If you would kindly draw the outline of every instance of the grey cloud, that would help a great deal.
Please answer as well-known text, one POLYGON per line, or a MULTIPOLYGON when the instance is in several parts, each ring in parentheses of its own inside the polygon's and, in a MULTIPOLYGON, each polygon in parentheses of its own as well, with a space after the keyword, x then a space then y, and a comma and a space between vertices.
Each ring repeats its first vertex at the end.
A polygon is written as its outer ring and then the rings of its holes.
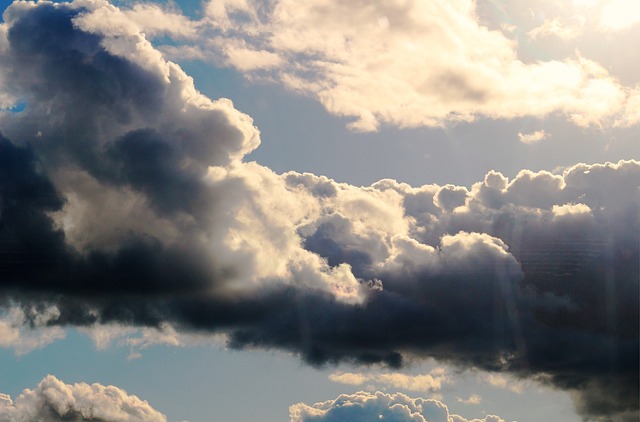
POLYGON ((163 60, 138 32, 111 33, 129 22, 114 8, 108 19, 92 20, 108 4, 94 3, 90 11, 70 4, 17 3, 7 11, 7 38, 0 38, 0 69, 13 83, 11 94, 26 101, 25 111, 0 114, 0 197, 0 286, 5 306, 55 307, 58 311, 48 325, 89 325, 105 323, 159 326, 166 322, 182 331, 227 332, 232 347, 277 348, 294 352, 313 365, 345 361, 401 366, 407 357, 432 357, 457 365, 530 377, 573 392, 584 416, 616 421, 638 415, 638 339, 639 197, 640 163, 632 160, 600 165, 576 164, 561 175, 523 171, 511 181, 495 171, 471 188, 429 185, 414 187, 386 179, 363 189, 310 174, 275 174, 259 164, 241 162, 242 156, 257 146, 260 138, 250 119, 223 100, 214 102, 198 93, 179 67, 163 60))
POLYGON ((82 383, 70 385, 62 382, 52 375, 48 375, 33 390, 27 389, 13 401, 8 395, 0 393, 0 419, 6 422, 15 422, 27 420, 55 422, 69 421, 74 422, 102 421, 107 422, 166 422, 166 417, 148 404, 134 395, 130 395, 125 391, 116 387, 82 383))

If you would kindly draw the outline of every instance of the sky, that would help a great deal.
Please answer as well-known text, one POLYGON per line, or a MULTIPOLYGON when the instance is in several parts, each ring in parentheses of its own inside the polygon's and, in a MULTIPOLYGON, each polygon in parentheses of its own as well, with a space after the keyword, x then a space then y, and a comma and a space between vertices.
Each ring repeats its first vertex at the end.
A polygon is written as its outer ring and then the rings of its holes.
POLYGON ((624 0, 447 1, 225 0, 164 2, 79 0, 68 3, 3 1, 0 29, 0 421, 313 421, 376 420, 446 422, 637 421, 639 416, 640 152, 640 52, 633 47, 640 34, 640 5, 624 0))

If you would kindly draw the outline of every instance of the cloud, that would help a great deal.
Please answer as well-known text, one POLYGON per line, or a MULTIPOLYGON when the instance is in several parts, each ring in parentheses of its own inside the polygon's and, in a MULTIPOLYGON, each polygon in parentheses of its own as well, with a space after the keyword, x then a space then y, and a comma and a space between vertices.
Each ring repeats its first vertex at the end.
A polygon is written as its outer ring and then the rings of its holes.
POLYGON ((525 144, 533 144, 541 141, 547 138, 547 134, 544 130, 540 130, 530 133, 518 133, 518 137, 520 141, 521 142, 525 144))
POLYGON ((485 373, 480 376, 480 379, 489 384, 495 387, 503 389, 507 389, 515 393, 522 394, 525 390, 526 384, 521 380, 515 379, 511 377, 500 374, 494 373, 485 373))
POLYGON ((558 18, 546 20, 539 26, 528 32, 527 35, 534 40, 540 38, 554 36, 565 41, 574 39, 580 36, 584 29, 584 19, 574 19, 575 22, 567 24, 562 23, 558 18))
MULTIPOLYGON (((364 392, 360 392, 352 394, 343 394, 335 399, 311 405, 301 403, 290 406, 290 422, 331 421, 356 420, 361 421, 370 421, 389 420, 401 422, 469 422, 469 420, 458 415, 450 414, 447 406, 440 401, 420 398, 412 398, 400 393, 388 394, 381 392, 370 393, 364 392)), ((476 422, 504 422, 504 420, 494 415, 489 415, 481 419, 472 419, 476 422)))
MULTIPOLYGON (((400 367, 406 358, 433 358, 456 366, 533 379, 573 392, 580 411, 589 417, 638 415, 638 259, 640 162, 632 160, 601 164, 578 164, 559 174, 523 170, 511 180, 495 171, 471 187, 427 185, 414 187, 387 178, 367 187, 357 187, 312 174, 278 173, 243 158, 261 142, 251 118, 236 110, 228 99, 210 100, 195 89, 191 78, 152 47, 130 16, 108 3, 98 1, 66 4, 16 2, 5 13, 0 38, 0 74, 11 82, 6 94, 27 104, 22 112, 0 113, 0 288, 3 308, 21 308, 25 330, 40 325, 32 309, 57 309, 46 321, 47 326, 131 326, 144 330, 133 346, 134 353, 153 343, 175 343, 177 333, 199 332, 225 335, 231 348, 274 348, 290 351, 314 366, 344 361, 400 367)), ((407 14, 402 8, 384 14, 392 27, 407 14)), ((251 20, 243 2, 229 2, 228 7, 251 20)), ((463 2, 449 10, 453 21, 459 17, 463 2)), ((332 12, 315 10, 331 26, 332 12)), ((498 35, 484 31, 482 36, 492 40, 498 35)), ((424 22, 406 22, 418 30, 424 22)))
POLYGON ((59 310, 55 307, 48 307, 40 310, 36 306, 21 308, 17 306, 10 306, 6 308, 0 308, 1 315, 0 319, 0 348, 10 348, 14 350, 17 355, 22 355, 43 347, 55 341, 65 337, 65 332, 61 327, 53 326, 47 326, 48 322, 54 320, 59 316, 59 310), (31 321, 31 325, 26 323, 31 321))
POLYGON ((619 0, 610 0, 602 2, 601 8, 601 25, 606 28, 612 30, 621 30, 629 28, 640 23, 640 8, 637 4, 629 3, 619 0))
POLYGON ((114 345, 128 347, 130 351, 128 359, 136 359, 142 357, 142 351, 152 346, 161 345, 176 347, 182 347, 198 345, 206 345, 224 347, 227 337, 223 334, 214 335, 207 333, 180 332, 168 323, 164 322, 158 327, 138 327, 115 324, 80 327, 79 331, 90 337, 98 350, 105 350, 114 345))
POLYGON ((471 394, 467 399, 457 398, 457 401, 461 403, 468 404, 476 405, 481 403, 482 399, 480 395, 475 394, 471 394))
POLYGON ((107 420, 111 422, 166 422, 166 416, 154 409, 146 402, 134 395, 130 395, 125 391, 113 386, 104 386, 98 383, 93 384, 79 383, 71 385, 64 383, 51 375, 47 375, 34 390, 26 389, 13 401, 7 394, 0 394, 0 419, 7 422, 16 422, 25 420, 60 421, 86 421, 107 420))
MULTIPOLYGON (((601 65, 578 54, 553 60, 546 58, 529 61, 519 56, 517 43, 501 30, 491 29, 480 22, 475 3, 470 0, 451 2, 440 1, 390 2, 300 2, 281 0, 264 3, 246 0, 241 2, 208 2, 207 46, 201 56, 214 56, 217 63, 232 66, 250 76, 274 80, 294 90, 317 99, 330 113, 352 119, 349 128, 360 131, 375 131, 382 125, 402 127, 443 126, 462 121, 472 121, 478 118, 508 119, 526 116, 543 117, 560 113, 579 126, 613 126, 615 121, 631 123, 627 116, 637 114, 635 103, 630 100, 633 87, 623 85, 601 65)), ((548 20, 528 33, 532 39, 553 34, 566 39, 576 38, 581 34, 585 19, 577 19, 578 23, 563 24, 559 19, 548 20)), ((603 20, 617 9, 613 1, 603 7, 603 20)))
MULTIPOLYGON (((554 36, 564 41, 574 40, 585 35, 589 32, 593 32, 610 37, 614 36, 618 33, 630 29, 640 23, 640 8, 623 0, 612 0, 578 1, 566 2, 560 5, 542 0, 537 3, 538 16, 554 16, 545 18, 541 24, 526 34, 532 39, 554 36)), ((531 8, 532 15, 536 15, 531 8)))
POLYGON ((428 374, 416 375, 408 375, 401 373, 373 373, 369 374, 342 372, 338 371, 328 376, 330 380, 336 382, 351 385, 362 385, 368 383, 372 385, 378 386, 382 385, 391 387, 395 389, 399 389, 411 391, 436 392, 440 390, 443 383, 448 382, 444 372, 440 367, 428 374))

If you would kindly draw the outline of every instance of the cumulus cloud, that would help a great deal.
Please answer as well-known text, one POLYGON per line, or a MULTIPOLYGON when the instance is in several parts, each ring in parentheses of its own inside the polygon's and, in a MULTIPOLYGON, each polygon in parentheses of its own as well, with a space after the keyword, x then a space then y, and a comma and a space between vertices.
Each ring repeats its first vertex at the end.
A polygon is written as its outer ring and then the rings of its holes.
MULTIPOLYGON (((412 398, 401 393, 389 394, 381 392, 370 393, 364 392, 360 392, 352 394, 343 394, 335 399, 311 405, 301 403, 290 406, 290 421, 295 422, 356 420, 361 421, 370 421, 389 420, 401 422, 469 422, 469 420, 459 415, 450 414, 447 406, 440 401, 420 398, 412 398)), ((472 422, 504 422, 504 420, 494 415, 489 415, 481 419, 473 419, 472 422)))
MULTIPOLYGON (((47 326, 129 326, 160 331, 144 332, 131 347, 138 351, 152 343, 175 343, 181 331, 225 334, 230 347, 276 348, 288 351, 315 365, 344 361, 400 367, 407 357, 432 358, 458 366, 535 379, 572 392, 580 411, 591 418, 638 413, 638 339, 639 199, 640 161, 571 166, 561 174, 523 170, 511 180, 494 171, 471 187, 427 185, 416 187, 386 179, 367 187, 356 187, 320 176, 290 172, 281 175, 243 157, 259 145, 259 133, 249 117, 235 109, 229 99, 211 100, 195 90, 192 79, 151 45, 132 16, 100 0, 67 4, 17 2, 6 11, 0 33, 0 74, 13 83, 1 88, 27 105, 22 111, 0 113, 0 299, 3 306, 21 308, 25 329, 39 326, 40 317, 29 309, 57 309, 46 317, 47 326)), ((502 44, 500 36, 468 22, 472 6, 460 1, 449 10, 452 23, 481 31, 479 38, 502 44)), ((404 21, 406 9, 383 10, 391 28, 421 28, 427 23, 404 21)), ((245 2, 224 2, 224 13, 259 22, 264 10, 254 16, 245 2)), ((332 27, 334 10, 301 8, 332 27)), ((375 7, 355 18, 374 16, 378 31, 387 26, 375 7)), ((295 50, 297 40, 284 37, 276 42, 295 50)), ((97 341, 105 343, 118 337, 106 334, 97 341)), ((457 90, 455 81, 443 88, 457 90)))
MULTIPOLYGON (((490 28, 480 21, 475 2, 468 0, 452 2, 441 1, 343 2, 273 0, 267 3, 247 0, 207 3, 202 29, 206 40, 198 55, 235 68, 252 77, 264 77, 319 100, 330 113, 353 119, 349 126, 354 130, 373 131, 383 124, 401 127, 440 126, 481 117, 507 119, 525 116, 544 117, 553 114, 562 114, 580 126, 612 126, 617 121, 631 123, 627 116, 638 114, 630 93, 635 87, 623 85, 601 65, 577 53, 552 60, 547 57, 530 61, 519 56, 517 42, 506 31, 490 28)), ((571 23, 552 17, 528 33, 532 39, 554 35, 570 41, 582 33, 587 21, 576 11, 571 23)), ((611 1, 597 9, 604 23, 587 23, 597 26, 631 25, 634 21, 620 19, 618 2, 611 1)), ((546 3, 540 0, 533 9, 546 3)))
POLYGON ((151 407, 147 402, 116 387, 97 384, 76 383, 72 385, 66 384, 51 375, 47 375, 34 390, 26 389, 13 401, 7 394, 0 394, 0 419, 7 422, 15 422, 27 420, 34 420, 55 422, 70 421, 79 422, 88 421, 133 422, 166 422, 166 416, 151 407))

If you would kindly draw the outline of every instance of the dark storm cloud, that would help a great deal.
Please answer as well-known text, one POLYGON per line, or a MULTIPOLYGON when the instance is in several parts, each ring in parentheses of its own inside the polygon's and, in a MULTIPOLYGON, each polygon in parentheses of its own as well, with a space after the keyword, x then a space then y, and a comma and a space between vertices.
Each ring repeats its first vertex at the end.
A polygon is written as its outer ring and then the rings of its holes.
POLYGON ((180 329, 228 333, 231 346, 287 349, 314 365, 343 361, 401 366, 407 357, 434 357, 458 366, 510 372, 572 391, 582 414, 604 420, 632 420, 638 413, 638 338, 639 198, 640 162, 631 161, 602 165, 576 165, 560 175, 523 171, 511 181, 493 171, 470 189, 450 185, 413 187, 387 179, 363 189, 309 174, 278 175, 255 163, 242 163, 241 158, 260 143, 250 119, 225 100, 214 102, 199 94, 177 65, 164 61, 119 11, 106 3, 88 3, 84 6, 17 3, 9 9, 0 39, 0 69, 11 84, 10 94, 26 102, 25 111, 0 114, 0 195, 0 288, 5 305, 18 304, 35 326, 38 308, 57 310, 47 322, 52 325, 115 323, 156 326, 167 322, 180 329))

